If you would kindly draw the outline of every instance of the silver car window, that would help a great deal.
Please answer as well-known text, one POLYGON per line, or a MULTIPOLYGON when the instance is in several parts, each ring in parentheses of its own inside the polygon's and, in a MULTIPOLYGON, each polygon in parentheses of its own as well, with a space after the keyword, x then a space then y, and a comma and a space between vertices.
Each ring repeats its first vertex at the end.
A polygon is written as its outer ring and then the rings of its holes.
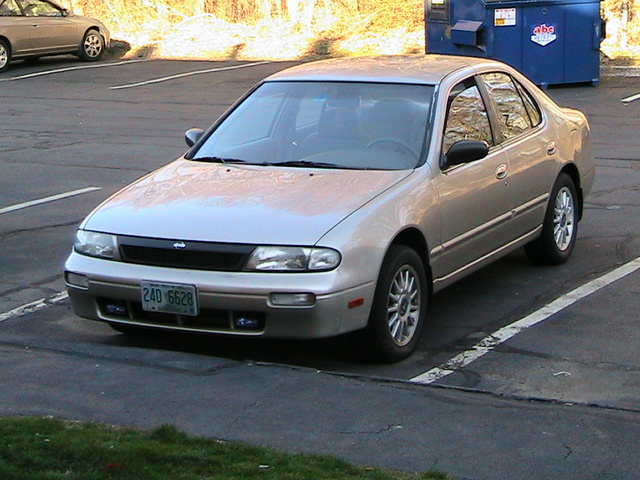
POLYGON ((394 170, 415 168, 420 159, 427 131, 434 87, 425 85, 336 82, 267 82, 259 87, 228 115, 190 158, 194 160, 230 160, 255 164, 299 166, 316 166, 326 168, 375 169, 394 170))
POLYGON ((442 152, 446 154, 453 144, 459 141, 465 140, 484 141, 490 146, 494 144, 489 120, 484 102, 477 86, 473 80, 469 79, 453 88, 448 100, 448 108, 443 143, 442 152))
POLYGON ((500 128, 505 139, 509 139, 525 132, 532 128, 532 123, 522 98, 518 89, 509 75, 497 72, 479 75, 486 86, 491 100, 495 106, 500 128))
POLYGON ((62 11, 58 8, 50 3, 40 0, 18 0, 21 5, 26 16, 45 16, 49 17, 56 16, 62 16, 62 11))
POLYGON ((0 16, 16 16, 21 15, 21 13, 18 6, 15 2, 15 0, 0 0, 0 16))
POLYGON ((518 81, 514 80, 519 92, 521 95, 532 125, 534 127, 538 126, 542 121, 542 117, 541 113, 540 108, 535 101, 532 96, 518 81))

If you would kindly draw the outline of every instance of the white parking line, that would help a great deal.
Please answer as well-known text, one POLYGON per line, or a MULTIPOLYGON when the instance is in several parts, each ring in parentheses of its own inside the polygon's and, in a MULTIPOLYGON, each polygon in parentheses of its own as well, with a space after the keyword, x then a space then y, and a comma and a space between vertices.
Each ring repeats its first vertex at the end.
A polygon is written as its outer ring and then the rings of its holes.
POLYGON ((103 63, 97 64, 76 66, 38 72, 23 75, 15 77, 4 78, 0 78, 0 82, 27 79, 37 77, 78 70, 97 68, 103 68, 123 65, 125 64, 143 62, 149 61, 149 59, 143 59, 139 60, 131 60, 109 63, 103 63))
POLYGON ((486 337, 471 349, 460 354, 445 363, 411 379, 412 383, 427 384, 433 383, 459 370, 493 350, 498 345, 508 340, 517 334, 530 327, 542 322, 557 313, 591 294, 640 269, 640 257, 614 270, 579 287, 529 315, 513 323, 502 328, 486 337))
POLYGON ((640 99, 640 93, 624 98, 622 101, 624 103, 629 103, 634 101, 640 99))
POLYGON ((0 214, 2 214, 18 210, 32 206, 50 202, 57 200, 74 196, 94 191, 101 190, 101 187, 89 187, 77 190, 76 190, 47 197, 19 204, 3 208, 0 209, 0 214))
POLYGON ((175 75, 153 79, 141 82, 130 84, 109 87, 110 90, 115 90, 131 88, 153 84, 190 76, 215 72, 245 68, 272 63, 269 61, 261 61, 252 63, 225 67, 221 67, 210 69, 193 71, 175 75))
POLYGON ((60 292, 50 297, 46 297, 24 305, 5 313, 0 314, 0 323, 10 319, 26 315, 50 306, 62 301, 68 298, 68 292, 60 292))

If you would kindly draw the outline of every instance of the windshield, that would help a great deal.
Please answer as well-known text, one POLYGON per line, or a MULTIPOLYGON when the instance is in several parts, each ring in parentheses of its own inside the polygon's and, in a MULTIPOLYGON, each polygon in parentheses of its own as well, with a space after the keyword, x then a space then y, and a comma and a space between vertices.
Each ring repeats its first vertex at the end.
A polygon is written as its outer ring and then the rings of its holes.
POLYGON ((330 82, 274 82, 263 84, 238 106, 189 157, 194 160, 306 167, 393 170, 412 169, 418 164, 423 146, 430 116, 429 112, 434 88, 425 85, 330 82))

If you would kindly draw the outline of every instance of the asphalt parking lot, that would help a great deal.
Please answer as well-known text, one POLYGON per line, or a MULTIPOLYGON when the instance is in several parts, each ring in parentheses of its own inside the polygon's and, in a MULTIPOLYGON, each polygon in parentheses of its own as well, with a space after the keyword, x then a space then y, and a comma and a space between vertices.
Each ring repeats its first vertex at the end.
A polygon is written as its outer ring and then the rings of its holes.
POLYGON ((416 354, 398 365, 369 365, 354 358, 345 339, 313 342, 265 342, 158 336, 147 338, 121 336, 107 326, 77 318, 70 311, 60 274, 78 223, 98 203, 127 183, 179 156, 186 148, 182 135, 189 127, 206 127, 238 97, 261 78, 291 64, 283 62, 213 62, 115 61, 86 66, 62 57, 27 65, 17 64, 0 76, 0 353, 0 414, 52 414, 70 418, 149 427, 169 422, 193 433, 291 449, 337 454, 358 463, 415 471, 439 468, 461 478, 637 479, 640 414, 640 374, 637 300, 640 287, 640 135, 640 77, 603 77, 601 86, 554 87, 547 92, 561 104, 585 110, 592 124, 598 171, 572 259, 560 268, 532 267, 519 251, 436 295, 427 330, 416 354))

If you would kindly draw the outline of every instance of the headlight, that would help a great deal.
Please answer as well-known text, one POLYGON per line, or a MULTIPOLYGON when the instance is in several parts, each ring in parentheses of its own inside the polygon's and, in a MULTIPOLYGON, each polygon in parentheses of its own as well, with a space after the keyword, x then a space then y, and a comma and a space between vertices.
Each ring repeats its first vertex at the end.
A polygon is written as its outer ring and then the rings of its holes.
POLYGON ((76 234, 76 238, 74 246, 74 250, 78 253, 89 256, 110 259, 115 259, 117 255, 116 238, 112 235, 101 233, 82 230, 78 230, 76 234))
POLYGON ((294 247, 284 246, 264 246, 255 248, 245 266, 245 270, 254 271, 291 272, 316 271, 324 271, 331 270, 337 267, 341 260, 341 256, 337 251, 326 248, 294 247))

